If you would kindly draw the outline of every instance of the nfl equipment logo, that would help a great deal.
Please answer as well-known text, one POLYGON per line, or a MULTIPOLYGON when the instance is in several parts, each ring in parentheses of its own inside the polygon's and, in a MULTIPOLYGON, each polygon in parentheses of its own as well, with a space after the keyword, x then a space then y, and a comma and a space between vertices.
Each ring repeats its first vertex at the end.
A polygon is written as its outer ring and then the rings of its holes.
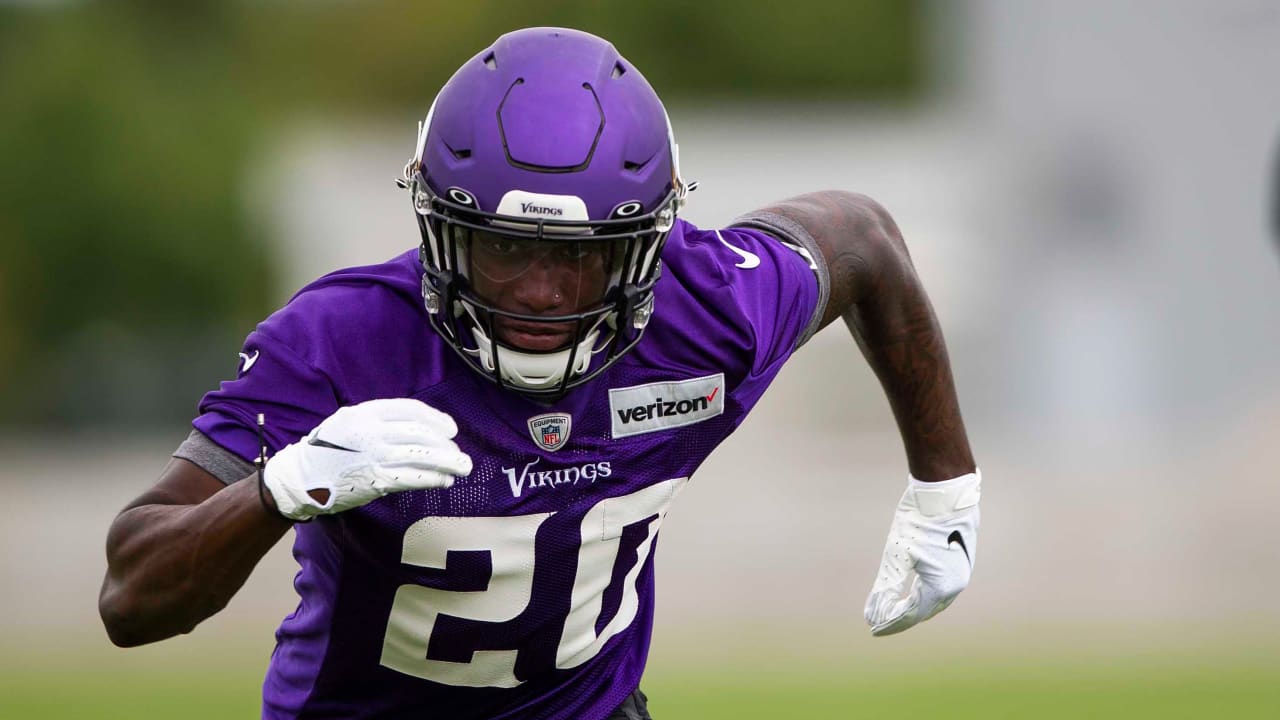
POLYGON ((549 413, 536 416, 528 420, 528 425, 533 441, 542 449, 553 452, 561 448, 568 440, 571 428, 571 416, 567 413, 549 413))

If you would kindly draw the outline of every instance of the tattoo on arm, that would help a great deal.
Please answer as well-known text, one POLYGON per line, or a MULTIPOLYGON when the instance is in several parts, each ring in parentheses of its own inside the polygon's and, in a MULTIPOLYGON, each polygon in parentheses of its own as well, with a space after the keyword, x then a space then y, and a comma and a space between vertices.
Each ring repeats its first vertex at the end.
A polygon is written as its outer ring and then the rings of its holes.
POLYGON ((963 423, 943 335, 928 298, 918 278, 900 231, 885 209, 866 196, 830 190, 796 197, 764 209, 790 218, 807 229, 821 248, 831 279, 831 296, 822 321, 823 326, 842 316, 884 388, 902 435, 912 474, 922 480, 939 481, 972 472, 975 466, 963 423))

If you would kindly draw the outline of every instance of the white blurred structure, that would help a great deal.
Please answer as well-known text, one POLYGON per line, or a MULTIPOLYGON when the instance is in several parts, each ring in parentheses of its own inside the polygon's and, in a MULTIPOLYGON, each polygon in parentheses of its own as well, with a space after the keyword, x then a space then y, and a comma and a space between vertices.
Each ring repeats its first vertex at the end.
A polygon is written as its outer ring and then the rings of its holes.
POLYGON ((1266 0, 1091 2, 1047 0, 1025 3, 979 0, 965 4, 965 75, 954 89, 955 106, 989 137, 999 138, 999 155, 1016 158, 1003 205, 1014 209, 998 232, 1010 239, 1022 290, 1030 291, 1033 307, 1021 310, 1019 337, 1039 360, 1016 372, 1021 388, 1042 398, 1034 407, 1062 432, 1085 421, 1095 427, 1096 439, 1132 432, 1134 423, 1158 424, 1184 441, 1202 441, 1222 430, 1251 403, 1274 399, 1280 362, 1280 265, 1266 236, 1271 169, 1280 134, 1280 5, 1266 0))

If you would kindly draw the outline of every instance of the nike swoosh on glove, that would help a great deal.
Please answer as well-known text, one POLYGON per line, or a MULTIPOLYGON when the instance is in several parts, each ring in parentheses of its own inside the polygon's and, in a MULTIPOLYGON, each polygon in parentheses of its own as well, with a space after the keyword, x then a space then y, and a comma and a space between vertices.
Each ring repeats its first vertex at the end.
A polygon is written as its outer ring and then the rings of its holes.
POLYGON ((281 449, 265 466, 263 481, 273 497, 280 513, 288 518, 305 521, 321 514, 331 514, 361 506, 384 495, 409 490, 451 487, 455 478, 469 475, 473 461, 452 440, 459 430, 451 417, 415 399, 399 398, 372 400, 337 410, 298 442, 281 449), (315 499, 310 492, 318 490, 328 491, 324 503, 315 499))
POLYGON ((909 476, 907 489, 898 505, 886 543, 878 575, 866 603, 865 618, 875 636, 891 635, 906 630, 946 609, 969 583, 976 558, 981 474, 977 470, 970 474, 940 482, 923 482, 909 476))

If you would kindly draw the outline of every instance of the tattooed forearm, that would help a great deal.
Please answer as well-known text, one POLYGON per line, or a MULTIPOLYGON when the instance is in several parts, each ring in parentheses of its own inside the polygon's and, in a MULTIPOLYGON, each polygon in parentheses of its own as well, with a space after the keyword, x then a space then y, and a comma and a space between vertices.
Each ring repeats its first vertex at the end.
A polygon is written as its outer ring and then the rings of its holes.
POLYGON ((883 208, 866 196, 840 192, 825 192, 799 196, 766 209, 787 216, 807 228, 821 248, 831 277, 831 295, 823 320, 824 326, 838 317, 842 317, 883 386, 902 435, 912 475, 923 480, 941 480, 972 472, 975 466, 964 427, 942 332, 895 223, 883 208))
POLYGON ((922 291, 894 301, 884 302, 869 299, 850 307, 843 317, 884 387, 902 435, 912 473, 923 480, 941 480, 972 472, 974 465, 963 424, 943 337, 927 299, 922 291))

